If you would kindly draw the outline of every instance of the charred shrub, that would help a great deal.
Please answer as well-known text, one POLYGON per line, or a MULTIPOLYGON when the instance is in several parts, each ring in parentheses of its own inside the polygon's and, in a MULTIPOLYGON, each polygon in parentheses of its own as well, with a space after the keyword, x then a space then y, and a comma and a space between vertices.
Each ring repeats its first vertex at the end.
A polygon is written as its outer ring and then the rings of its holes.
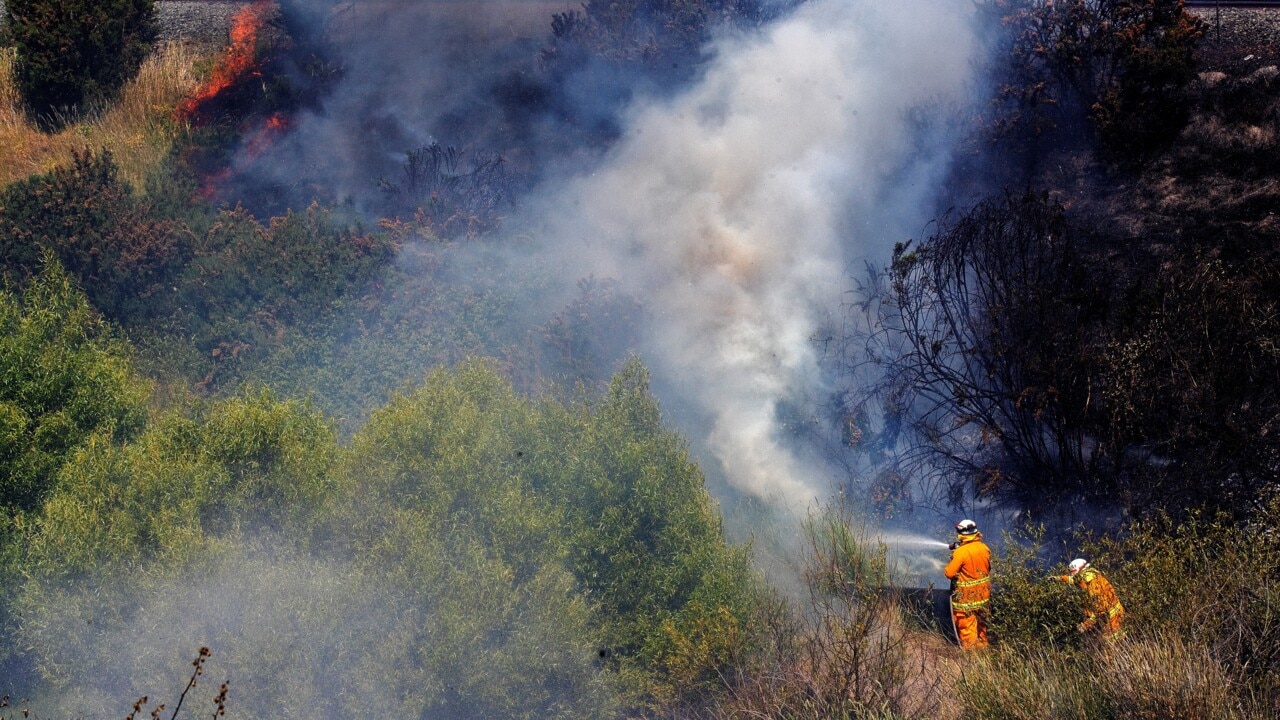
POLYGON ((984 495, 1001 491, 1023 492, 1044 499, 1047 493, 1097 486, 1106 481, 1111 448, 1096 442, 1097 417, 1089 379, 1096 371, 1089 349, 1098 323, 1106 316, 1109 291, 1091 270, 1081 248, 1084 231, 1068 222, 1062 208, 1045 196, 1029 192, 990 199, 961 216, 943 221, 935 234, 917 246, 897 246, 869 355, 883 365, 885 375, 877 390, 886 413, 885 426, 899 428, 903 468, 935 480, 943 495, 961 497, 969 491, 984 495))
POLYGON ((615 115, 640 87, 648 91, 670 90, 693 77, 707 57, 702 48, 716 30, 755 28, 805 0, 588 0, 580 9, 554 15, 551 38, 539 58, 547 82, 548 96, 542 99, 563 124, 564 131, 581 143, 597 147, 606 146, 616 140, 620 131, 615 115))
POLYGON ((666 0, 628 0, 621 2, 590 0, 580 9, 556 15, 552 25, 552 44, 544 53, 544 60, 552 61, 567 51, 609 60, 647 65, 661 72, 693 58, 714 28, 723 23, 740 26, 754 26, 777 14, 777 5, 757 0, 698 0, 694 2, 666 0))
POLYGON ((153 0, 7 0, 4 11, 8 36, 17 50, 16 77, 18 88, 29 116, 47 129, 55 129, 91 104, 112 99, 126 82, 136 75, 159 32, 153 0))
POLYGON ((1187 120, 1185 89, 1195 77, 1194 50, 1205 29, 1203 21, 1186 11, 1183 0, 1069 0, 1052 4, 1027 0, 993 0, 985 4, 984 11, 1001 25, 1000 52, 1006 60, 998 72, 998 127, 1024 140, 1047 134, 1070 137, 1074 134, 1093 135, 1112 159, 1122 162, 1142 158, 1172 141, 1187 120))
POLYGON ((501 217, 501 212, 508 207, 512 181, 501 156, 477 154, 467 159, 464 152, 453 147, 433 144, 408 152, 399 184, 383 178, 380 182, 391 214, 417 212, 435 234, 445 238, 461 235, 473 237, 496 227, 501 217))
POLYGON ((0 194, 0 263, 8 277, 22 281, 36 273, 42 252, 50 250, 82 286, 96 308, 117 319, 145 313, 162 286, 182 264, 190 248, 179 226, 154 216, 145 203, 134 196, 131 187, 119 178, 117 167, 109 151, 76 153, 70 166, 12 184, 0 194))

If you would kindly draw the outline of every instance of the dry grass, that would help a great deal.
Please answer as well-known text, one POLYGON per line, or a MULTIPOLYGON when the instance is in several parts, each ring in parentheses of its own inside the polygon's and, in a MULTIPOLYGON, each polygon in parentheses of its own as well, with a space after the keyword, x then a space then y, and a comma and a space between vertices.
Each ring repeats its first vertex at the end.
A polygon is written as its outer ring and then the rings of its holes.
POLYGON ((1023 649, 1001 648, 965 659, 958 694, 965 707, 962 717, 992 720, 1089 720, 1121 717, 1139 720, 1162 720, 1166 718, 1199 718, 1205 720, 1259 720, 1267 714, 1246 698, 1238 678, 1233 678, 1205 648, 1186 643, 1174 633, 1142 638, 1132 638, 1112 646, 1095 646, 1081 653, 1064 653, 1049 648, 1023 649))
POLYGON ((141 190, 146 176, 163 161, 180 129, 171 120, 173 109, 181 99, 196 87, 198 80, 195 68, 206 58, 199 50, 184 44, 168 44, 158 49, 144 64, 138 76, 124 88, 119 100, 54 134, 45 134, 32 125, 22 112, 12 73, 15 55, 12 48, 0 48, 0 159, 0 186, 34 175, 47 172, 70 161, 73 150, 106 148, 111 151, 120 167, 122 177, 141 190))

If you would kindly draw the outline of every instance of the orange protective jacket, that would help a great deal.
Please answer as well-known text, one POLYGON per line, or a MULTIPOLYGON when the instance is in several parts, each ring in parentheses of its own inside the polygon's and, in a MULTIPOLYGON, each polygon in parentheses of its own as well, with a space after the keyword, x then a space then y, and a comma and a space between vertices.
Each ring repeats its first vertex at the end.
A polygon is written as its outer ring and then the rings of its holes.
POLYGON ((944 570, 944 575, 953 582, 952 604, 954 609, 960 611, 976 610, 986 605, 990 598, 990 550, 981 539, 981 532, 965 536, 958 536, 959 544, 953 552, 951 559, 944 570))
POLYGON ((1109 623, 1124 613, 1124 609, 1112 584, 1099 572, 1091 567, 1086 567, 1074 578, 1067 576, 1062 579, 1072 581, 1087 592, 1088 600, 1085 610, 1086 618, 1083 624, 1084 629, 1091 629, 1104 617, 1109 623))

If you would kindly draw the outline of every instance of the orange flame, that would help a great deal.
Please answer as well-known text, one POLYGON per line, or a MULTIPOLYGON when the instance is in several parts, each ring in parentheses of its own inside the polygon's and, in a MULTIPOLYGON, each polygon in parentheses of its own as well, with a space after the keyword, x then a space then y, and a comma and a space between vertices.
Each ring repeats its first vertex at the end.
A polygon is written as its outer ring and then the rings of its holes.
POLYGON ((272 4, 271 0, 255 0, 240 9, 233 18, 230 33, 230 43, 216 62, 209 80, 190 97, 180 103, 174 115, 181 122, 200 122, 200 112, 203 106, 256 70, 258 61, 257 52, 258 38, 272 4))
POLYGON ((244 142, 244 155, 250 159, 255 159, 261 156, 274 142, 277 137, 289 129, 292 123, 288 117, 282 113, 275 113, 269 117, 261 127, 244 142))
MULTIPOLYGON (((269 116, 259 128, 247 137, 243 145, 243 158, 250 160, 257 159, 270 148, 277 138, 292 127, 292 121, 286 114, 277 112, 269 116)), ((226 167, 210 173, 202 179, 198 192, 200 196, 207 200, 215 200, 225 184, 233 178, 234 172, 232 168, 226 167)))

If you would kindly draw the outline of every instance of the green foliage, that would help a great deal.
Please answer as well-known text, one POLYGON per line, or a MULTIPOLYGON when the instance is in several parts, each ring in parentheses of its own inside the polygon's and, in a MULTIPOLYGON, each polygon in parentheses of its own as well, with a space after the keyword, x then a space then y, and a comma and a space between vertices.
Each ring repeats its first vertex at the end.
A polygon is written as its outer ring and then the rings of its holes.
MULTIPOLYGON (((524 583, 549 563, 567 568, 596 612, 593 636, 606 663, 631 679, 639 702, 661 701, 714 677, 714 669, 731 658, 751 601, 745 552, 725 545, 711 501, 680 437, 664 429, 644 371, 634 362, 617 375, 600 403, 531 403, 517 397, 509 384, 485 365, 469 364, 454 374, 434 372, 423 387, 397 399, 375 415, 353 441, 350 517, 341 513, 339 523, 357 528, 357 542, 376 546, 403 532, 474 543, 491 563, 501 563, 516 583, 524 583)), ((396 555, 411 552, 407 544, 396 555)))
POLYGON ((962 718, 990 720, 1108 720, 1114 718, 1163 718, 1192 717, 1216 720, 1260 720, 1268 715, 1236 696, 1233 677, 1201 648, 1186 642, 1176 632, 1160 636, 1133 640, 1106 651, 1082 655, 1062 653, 1043 648, 996 649, 966 660, 958 687, 962 718))
POLYGON ((36 511, 53 487, 57 473, 77 447, 95 432, 124 440, 140 429, 145 419, 149 385, 133 373, 127 349, 96 314, 53 259, 46 257, 45 267, 20 296, 10 292, 0 293, 0 435, 0 513, 36 511))
POLYGON ((6 31, 17 51, 15 72, 18 88, 30 117, 53 129, 95 103, 113 99, 125 82, 135 76, 159 34, 154 0, 8 0, 5 5, 6 31))
POLYGON ((191 418, 170 415, 152 424, 135 441, 122 445, 101 434, 83 447, 59 475, 59 490, 43 506, 38 536, 30 539, 28 570, 44 578, 75 577, 107 567, 139 568, 153 564, 167 572, 193 562, 216 538, 238 539, 239 533, 262 525, 278 529, 306 529, 301 518, 315 511, 326 495, 326 475, 335 453, 334 437, 321 417, 298 402, 280 402, 262 393, 220 402, 191 418))
POLYGON ((162 322, 148 326, 147 344, 174 336, 188 338, 203 357, 202 367, 190 371, 205 376, 201 385, 228 384, 244 378, 244 365, 295 339, 309 323, 327 316, 337 303, 362 288, 390 260, 394 247, 389 239, 364 233, 357 225, 346 224, 331 211, 315 204, 303 211, 271 219, 265 226, 241 208, 219 212, 199 240, 191 261, 183 268, 162 308, 162 322))
POLYGON ((739 656, 754 598, 744 550, 725 545, 713 507, 681 438, 665 430, 639 363, 628 365, 604 396, 567 404, 523 398, 488 363, 471 362, 452 372, 440 370, 387 405, 342 449, 326 420, 305 405, 254 392, 157 417, 139 436, 122 442, 101 431, 83 443, 59 473, 56 489, 24 528, 14 528, 24 552, 7 556, 17 593, 10 601, 14 643, 59 699, 52 709, 67 714, 133 700, 116 698, 119 688, 173 686, 173 648, 208 645, 256 714, 292 718, 365 713, 530 718, 606 718, 620 706, 656 708, 714 683, 718 671, 739 656))
POLYGON ((1280 591, 1275 578, 1275 568, 1280 566, 1280 539, 1274 530, 1280 520, 1280 496, 1273 493, 1252 522, 1242 525, 1224 516, 1193 514, 1177 524, 1162 516, 1131 525, 1123 538, 1093 538, 1084 543, 1084 551, 1110 568, 1131 625, 1180 635, 1189 643, 1206 648, 1215 661, 1247 677, 1258 693, 1274 702, 1280 701, 1280 591))
POLYGON ((96 307, 117 319, 145 313, 148 306, 163 298, 162 292, 191 249, 180 227, 152 216, 145 204, 134 197, 130 186, 119 178, 118 169, 109 151, 94 152, 75 153, 71 166, 9 185, 0 195, 0 268, 11 277, 24 280, 38 270, 42 253, 49 250, 80 283, 96 307))
POLYGON ((992 627, 1001 645, 995 656, 968 662, 959 692, 968 717, 1205 717, 1238 718, 1264 717, 1280 698, 1280 608, 1274 574, 1280 563, 1280 544, 1273 533, 1280 504, 1272 498, 1252 524, 1239 525, 1222 516, 1210 518, 1194 514, 1178 525, 1163 517, 1130 524, 1121 535, 1082 539, 1074 552, 1105 572, 1125 607, 1126 639, 1110 644, 1073 637, 1073 626, 1082 619, 1083 593, 1052 578, 1066 573, 1060 562, 1046 568, 1041 531, 1007 539, 999 558, 992 602, 992 627))
POLYGON ((752 602, 746 551, 725 546, 720 519, 682 437, 664 428, 656 401, 649 392, 647 371, 633 358, 616 374, 598 405, 577 404, 564 409, 550 407, 549 420, 559 426, 559 452, 549 446, 537 459, 543 467, 541 486, 566 510, 571 562, 576 576, 603 612, 608 652, 625 668, 650 670, 659 677, 658 694, 682 691, 714 679, 714 670, 731 660, 752 602), (704 664, 691 668, 687 651, 705 658, 704 664))
POLYGON ((1043 528, 1037 527, 1018 535, 1007 535, 993 558, 994 575, 989 628, 996 642, 1025 653, 1046 646, 1069 651, 1078 649, 1080 645, 1076 627, 1082 620, 1086 597, 1075 586, 1061 581, 1060 576, 1066 575, 1065 566, 1050 566, 1042 560, 1045 553, 1043 528))

